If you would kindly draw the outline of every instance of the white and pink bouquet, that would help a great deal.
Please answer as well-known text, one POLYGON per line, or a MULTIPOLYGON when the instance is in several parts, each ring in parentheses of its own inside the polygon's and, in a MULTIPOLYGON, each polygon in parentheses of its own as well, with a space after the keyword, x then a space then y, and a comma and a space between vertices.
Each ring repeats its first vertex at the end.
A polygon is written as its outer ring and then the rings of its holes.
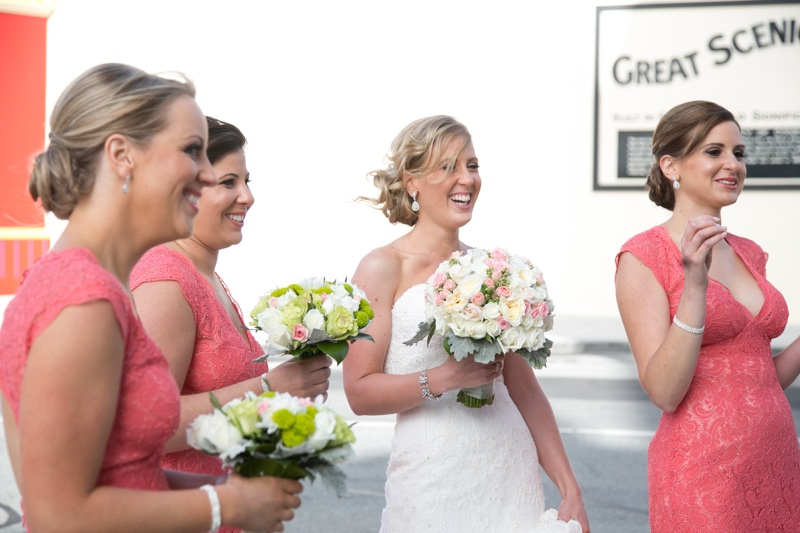
POLYGON ((337 465, 352 456, 355 437, 349 424, 331 409, 325 406, 321 395, 315 399, 295 397, 287 393, 278 393, 270 391, 257 396, 250 392, 221 406, 213 393, 211 399, 215 409, 212 413, 198 416, 187 428, 187 442, 194 448, 219 457, 225 466, 245 477, 271 476, 295 479, 320 477, 340 495, 346 494, 345 475, 337 465))
MULTIPOLYGON (((429 343, 434 333, 442 335, 445 350, 459 361, 473 353, 476 362, 491 363, 498 354, 514 352, 522 356, 537 369, 545 366, 553 342, 544 336, 553 326, 553 307, 541 271, 527 259, 510 253, 500 247, 490 251, 474 248, 466 252, 455 252, 449 260, 443 262, 427 281, 425 290, 426 320, 420 324, 418 334, 404 344, 410 345, 426 339, 429 343)), ((493 403, 493 382, 481 387, 465 388, 459 392, 458 401, 469 407, 480 407, 493 403)))
POLYGON ((303 279, 298 283, 279 288, 261 297, 249 316, 253 319, 249 325, 267 333, 266 354, 255 361, 261 361, 272 355, 288 353, 299 359, 325 354, 341 363, 347 354, 350 342, 358 340, 372 340, 371 336, 363 332, 375 315, 364 292, 353 284, 327 281, 322 278, 303 279))

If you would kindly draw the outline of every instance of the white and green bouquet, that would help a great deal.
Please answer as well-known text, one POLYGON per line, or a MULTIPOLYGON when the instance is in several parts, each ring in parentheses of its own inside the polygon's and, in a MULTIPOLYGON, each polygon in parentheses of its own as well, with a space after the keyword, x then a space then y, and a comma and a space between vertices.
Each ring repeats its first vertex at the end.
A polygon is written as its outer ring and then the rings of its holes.
POLYGON ((318 476, 341 496, 346 494, 345 475, 337 465, 354 455, 352 445, 356 440, 349 424, 331 409, 325 406, 321 395, 314 400, 270 391, 257 396, 252 391, 221 406, 213 393, 210 398, 215 408, 212 413, 198 416, 187 428, 187 441, 191 447, 219 457, 225 466, 245 477, 271 476, 294 479, 309 478, 313 480, 318 476))
POLYGON ((272 355, 290 354, 299 360, 322 354, 330 356, 340 364, 347 354, 350 342, 358 340, 373 340, 371 336, 363 332, 375 315, 364 292, 352 284, 327 281, 322 278, 304 279, 298 283, 279 288, 261 297, 251 312, 251 326, 267 333, 267 349, 265 355, 255 361, 261 361, 272 355))
MULTIPOLYGON (((553 308, 541 271, 527 259, 510 253, 502 248, 487 250, 474 248, 466 252, 455 252, 449 260, 442 262, 425 284, 426 321, 419 324, 419 332, 404 344, 412 345, 426 338, 429 343, 434 333, 442 335, 445 350, 459 361, 473 353, 476 362, 491 363, 498 354, 515 351, 537 369, 544 367, 553 342, 544 336, 553 326, 553 308)), ((456 399, 468 407, 479 407, 493 403, 493 382, 483 386, 462 389, 456 399)))

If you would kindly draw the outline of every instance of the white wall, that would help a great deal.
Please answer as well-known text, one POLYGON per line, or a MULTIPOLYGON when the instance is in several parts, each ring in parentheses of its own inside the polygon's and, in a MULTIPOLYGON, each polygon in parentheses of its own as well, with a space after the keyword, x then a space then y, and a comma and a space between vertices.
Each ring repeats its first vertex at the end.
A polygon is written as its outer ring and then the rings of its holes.
MULTIPOLYGON (((311 0, 305 2, 165 0, 112 1, 104 0, 58 0, 48 27, 48 111, 65 85, 84 69, 104 61, 126 62, 149 71, 180 70, 195 80, 200 105, 206 113, 237 124, 249 138, 248 160, 257 202, 246 222, 244 243, 222 253, 219 271, 247 313, 260 292, 307 275, 350 276, 363 253, 400 235, 404 228, 390 226, 380 213, 350 200, 374 190, 365 173, 380 165, 394 135, 411 120, 431 114, 453 114, 472 130, 484 184, 473 222, 463 230, 462 239, 476 246, 505 246, 541 265, 560 315, 617 319, 613 285, 615 252, 628 237, 665 219, 668 213, 650 204, 644 192, 592 192, 595 9, 599 2, 584 0, 561 2, 430 0, 383 1, 311 0)), ((727 209, 724 221, 732 232, 752 238, 770 252, 769 275, 789 300, 792 323, 800 322, 800 288, 796 230, 800 225, 797 192, 746 191, 736 206, 727 209)), ((55 237, 61 226, 51 225, 55 237)))

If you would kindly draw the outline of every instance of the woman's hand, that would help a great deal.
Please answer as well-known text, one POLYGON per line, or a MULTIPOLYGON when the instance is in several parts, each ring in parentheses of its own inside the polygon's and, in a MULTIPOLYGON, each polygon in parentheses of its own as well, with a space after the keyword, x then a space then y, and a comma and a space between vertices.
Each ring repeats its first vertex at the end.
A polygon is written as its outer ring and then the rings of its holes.
POLYGON ((590 528, 588 518, 583 500, 581 494, 573 495, 567 494, 562 500, 562 502, 558 509, 558 519, 567 522, 574 520, 580 524, 582 529, 582 533, 590 533, 590 528))
POLYGON ((692 282, 706 287, 708 281, 708 274, 711 264, 713 247, 727 236, 727 227, 719 225, 720 218, 708 215, 701 215, 689 219, 680 243, 686 283, 692 282))
POLYGON ((324 354, 299 361, 291 359, 275 367, 269 371, 267 376, 271 389, 280 392, 287 392, 298 397, 308 397, 313 398, 321 394, 326 400, 331 372, 332 359, 324 354))
POLYGON ((232 525, 248 530, 263 531, 268 533, 284 531, 284 522, 294 519, 294 510, 302 504, 298 495, 302 490, 302 486, 298 481, 267 476, 266 477, 246 478, 233 474, 224 485, 218 486, 223 523, 232 525))
MULTIPOLYGON (((450 390, 458 388, 476 387, 491 382, 502 375, 504 362, 506 355, 502 354, 496 356, 492 362, 486 364, 474 361, 474 355, 470 355, 462 360, 458 361, 453 357, 448 357, 446 361, 441 366, 436 368, 448 372, 450 377, 447 381, 451 386, 445 390, 450 390)), ((439 393, 444 391, 436 391, 439 393)))

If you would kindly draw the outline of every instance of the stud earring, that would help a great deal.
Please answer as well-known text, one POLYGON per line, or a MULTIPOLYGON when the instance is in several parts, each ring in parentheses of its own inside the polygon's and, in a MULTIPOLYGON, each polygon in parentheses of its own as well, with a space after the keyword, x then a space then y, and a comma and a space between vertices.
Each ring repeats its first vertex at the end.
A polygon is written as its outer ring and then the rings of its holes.
POLYGON ((122 187, 122 193, 125 195, 129 194, 131 175, 129 174, 127 175, 126 176, 125 181, 122 187))
POLYGON ((417 195, 416 191, 411 194, 412 201, 411 208, 414 213, 418 212, 420 208, 420 206, 416 199, 417 195))
POLYGON ((680 188, 680 184, 676 176, 673 180, 673 187, 676 191, 677 190, 680 188))

